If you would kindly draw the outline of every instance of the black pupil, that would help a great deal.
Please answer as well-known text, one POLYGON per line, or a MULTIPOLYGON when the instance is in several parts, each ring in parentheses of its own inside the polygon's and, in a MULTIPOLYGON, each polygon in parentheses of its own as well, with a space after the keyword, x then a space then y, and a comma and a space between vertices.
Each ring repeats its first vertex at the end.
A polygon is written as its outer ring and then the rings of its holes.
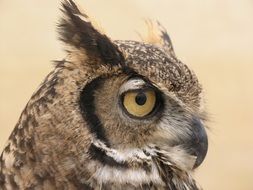
POLYGON ((147 99, 146 95, 144 94, 146 93, 141 92, 137 94, 135 98, 136 103, 141 106, 145 104, 147 99))

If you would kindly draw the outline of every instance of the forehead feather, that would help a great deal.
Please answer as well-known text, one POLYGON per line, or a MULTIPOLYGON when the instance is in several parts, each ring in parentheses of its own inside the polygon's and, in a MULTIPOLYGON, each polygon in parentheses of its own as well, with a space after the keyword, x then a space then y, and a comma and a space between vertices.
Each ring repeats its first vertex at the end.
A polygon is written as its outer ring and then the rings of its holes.
POLYGON ((116 44, 123 53, 125 57, 125 62, 126 66, 132 68, 137 72, 157 84, 162 84, 170 91, 176 94, 183 102, 188 103, 198 103, 199 99, 199 95, 201 92, 201 88, 195 75, 188 67, 177 59, 173 57, 166 53, 163 49, 158 47, 154 45, 141 42, 131 41, 115 41, 116 44))

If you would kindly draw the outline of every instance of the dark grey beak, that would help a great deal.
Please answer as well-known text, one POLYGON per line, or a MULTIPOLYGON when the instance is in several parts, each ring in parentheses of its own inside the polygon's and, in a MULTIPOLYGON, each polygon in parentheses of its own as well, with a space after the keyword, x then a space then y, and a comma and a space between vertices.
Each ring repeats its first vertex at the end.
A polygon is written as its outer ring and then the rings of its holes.
POLYGON ((207 153, 208 147, 208 140, 205 128, 200 120, 195 118, 192 122, 192 130, 191 139, 186 145, 190 153, 191 154, 197 157, 194 167, 195 168, 197 168, 203 161, 204 160, 207 153))

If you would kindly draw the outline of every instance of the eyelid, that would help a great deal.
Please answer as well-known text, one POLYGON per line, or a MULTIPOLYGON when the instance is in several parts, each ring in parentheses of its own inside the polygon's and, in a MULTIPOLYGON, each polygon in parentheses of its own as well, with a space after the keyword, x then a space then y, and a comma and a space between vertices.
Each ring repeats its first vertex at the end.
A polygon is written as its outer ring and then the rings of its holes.
POLYGON ((119 91, 120 94, 125 94, 123 93, 131 91, 136 90, 143 89, 143 87, 147 86, 147 83, 143 80, 139 78, 133 78, 135 79, 131 79, 122 85, 119 91))
POLYGON ((151 86, 145 86, 147 85, 143 86, 142 88, 134 89, 129 89, 129 90, 122 93, 121 96, 123 96, 127 93, 134 92, 138 93, 142 92, 146 92, 152 90, 153 91, 157 91, 151 86))

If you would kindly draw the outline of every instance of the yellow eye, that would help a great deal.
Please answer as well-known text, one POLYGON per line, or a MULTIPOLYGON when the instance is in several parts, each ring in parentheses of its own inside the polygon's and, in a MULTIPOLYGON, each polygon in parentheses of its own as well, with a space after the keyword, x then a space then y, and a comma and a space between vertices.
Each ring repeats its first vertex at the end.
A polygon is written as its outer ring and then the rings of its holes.
POLYGON ((156 93, 151 89, 144 91, 133 91, 127 92, 124 96, 123 100, 123 104, 128 113, 134 116, 139 117, 143 117, 151 113, 155 106, 156 102, 156 93))

